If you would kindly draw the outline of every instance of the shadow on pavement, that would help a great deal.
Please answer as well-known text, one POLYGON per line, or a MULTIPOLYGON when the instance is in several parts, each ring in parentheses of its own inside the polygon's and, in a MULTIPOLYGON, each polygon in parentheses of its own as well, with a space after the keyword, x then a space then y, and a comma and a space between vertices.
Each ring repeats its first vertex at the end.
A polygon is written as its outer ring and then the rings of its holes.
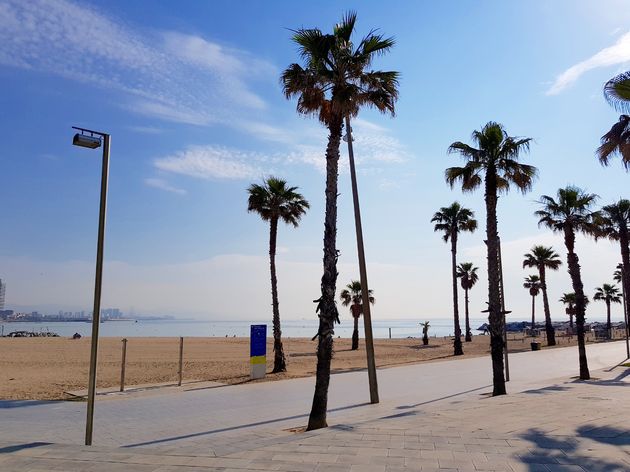
POLYGON ((492 387, 492 385, 487 385, 480 387, 461 392, 426 401, 415 404, 409 405, 400 405, 395 408, 397 409, 409 409, 428 404, 455 397, 469 393, 485 389, 492 387))
POLYGON ((0 454, 6 454, 15 452, 26 449, 29 449, 42 446, 52 444, 45 442, 31 442, 33 443, 28 443, 13 445, 12 446, 0 447, 0 454))
POLYGON ((537 389, 526 390, 521 393, 530 394, 544 394, 553 392, 564 391, 570 390, 570 387, 567 387, 555 385, 556 386, 550 386, 537 389))
MULTIPOLYGON (((302 414, 262 421, 212 430, 187 434, 183 435, 159 439, 143 442, 130 444, 122 446, 126 448, 137 447, 159 444, 186 439, 204 436, 208 436, 214 434, 264 425, 302 418, 307 418, 309 414, 302 414)), ((357 404, 327 410, 329 412, 333 412, 346 410, 360 407, 370 405, 369 401, 357 404)))
POLYGON ((54 403, 59 403, 59 400, 0 400, 0 409, 8 409, 28 407, 35 406, 44 405, 54 403))
POLYGON ((581 437, 588 438, 595 441, 616 446, 626 446, 630 445, 630 430, 617 428, 608 426, 601 427, 584 425, 577 428, 576 433, 581 437))
MULTIPOLYGON (((539 472, 546 465, 553 470, 569 470, 569 466, 578 466, 587 471, 619 471, 626 470, 627 464, 599 457, 586 457, 579 454, 584 450, 584 445, 580 444, 578 440, 567 436, 560 437, 547 435, 541 430, 534 428, 520 435, 521 438, 533 444, 528 453, 519 454, 520 461, 526 465, 531 472, 539 472)), ((575 436, 579 436, 579 429, 575 432, 575 436)))

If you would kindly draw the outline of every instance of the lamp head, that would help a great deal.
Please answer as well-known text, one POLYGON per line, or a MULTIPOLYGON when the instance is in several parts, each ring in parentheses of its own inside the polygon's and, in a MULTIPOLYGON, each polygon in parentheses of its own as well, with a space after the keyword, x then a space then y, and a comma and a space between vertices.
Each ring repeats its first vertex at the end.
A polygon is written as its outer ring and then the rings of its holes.
POLYGON ((97 148, 101 146, 101 141, 100 137, 90 136, 81 133, 77 133, 73 138, 73 145, 93 149, 97 148))

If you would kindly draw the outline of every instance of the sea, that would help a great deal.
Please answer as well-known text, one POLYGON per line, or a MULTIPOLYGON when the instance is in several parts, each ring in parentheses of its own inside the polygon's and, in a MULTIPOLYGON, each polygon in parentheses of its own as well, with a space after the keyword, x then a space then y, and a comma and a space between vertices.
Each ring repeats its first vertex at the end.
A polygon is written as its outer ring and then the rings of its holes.
MULTIPOLYGON (((232 337, 248 337, 251 325, 267 324, 268 336, 272 336, 272 323, 264 321, 223 321, 172 319, 164 320, 139 320, 128 320, 106 321, 100 324, 99 336, 104 337, 232 337)), ((82 336, 89 336, 91 332, 91 322, 0 322, 0 336, 16 331, 47 332, 54 333, 64 337, 69 337, 76 333, 82 336)), ((391 333, 391 338, 422 337, 422 329, 419 320, 373 320, 373 333, 375 338, 389 338, 391 333)), ((318 321, 314 316, 313 319, 293 320, 282 320, 282 337, 312 337, 317 333, 318 321)), ((430 323, 429 336, 450 336, 454 333, 452 320, 447 319, 429 319, 430 323)), ((335 326, 335 337, 348 338, 352 336, 353 325, 352 320, 342 320, 342 323, 335 326)), ((486 319, 471 319, 471 328, 474 334, 479 334, 475 329, 485 323, 486 319)), ((363 319, 359 323, 361 337, 363 337, 363 319)))

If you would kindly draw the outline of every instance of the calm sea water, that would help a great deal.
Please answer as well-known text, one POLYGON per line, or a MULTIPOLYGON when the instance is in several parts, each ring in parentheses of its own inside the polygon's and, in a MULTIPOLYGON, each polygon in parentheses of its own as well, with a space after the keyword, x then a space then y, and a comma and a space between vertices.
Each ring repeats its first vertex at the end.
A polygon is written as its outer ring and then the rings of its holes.
MULTIPOLYGON (((272 326, 270 322, 260 321, 210 321, 188 320, 140 320, 136 321, 108 321, 100 324, 100 336, 109 337, 216 337, 249 336, 249 325, 254 324, 267 324, 269 337, 271 334, 272 326)), ((0 334, 23 330, 36 332, 49 331, 64 336, 72 336, 75 332, 88 337, 91 332, 91 323, 83 322, 46 322, 42 323, 24 322, 0 322, 0 334)), ((418 320, 381 320, 373 322, 374 337, 387 339, 391 327, 391 338, 421 337, 422 333, 418 320)), ((317 318, 310 320, 287 320, 282 322, 283 337, 313 337, 317 331, 317 318)), ((445 336, 452 335, 453 331, 452 321, 445 319, 430 320, 431 325, 429 335, 445 336)), ((336 326, 334 335, 344 338, 351 338, 353 326, 351 320, 342 320, 341 324, 336 326)), ((473 330, 485 322, 485 319, 473 319, 470 324, 473 330)), ((363 337, 363 320, 359 320, 360 332, 363 337)))

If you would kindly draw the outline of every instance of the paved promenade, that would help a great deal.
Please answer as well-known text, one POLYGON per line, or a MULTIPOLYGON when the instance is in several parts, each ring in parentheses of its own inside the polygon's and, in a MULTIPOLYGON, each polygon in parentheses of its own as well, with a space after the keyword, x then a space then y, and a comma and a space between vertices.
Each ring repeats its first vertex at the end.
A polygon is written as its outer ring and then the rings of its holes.
POLYGON ((571 471, 630 470, 630 403, 629 399, 630 371, 623 367, 609 368, 625 358, 624 343, 589 346, 589 358, 595 379, 586 383, 570 379, 577 367, 577 349, 571 348, 519 354, 511 357, 512 379, 509 396, 493 398, 487 395, 488 359, 471 359, 379 370, 382 402, 378 405, 361 405, 367 393, 363 372, 333 376, 331 428, 314 432, 296 433, 287 429, 305 424, 312 390, 312 379, 220 388, 175 395, 107 399, 98 403, 96 447, 80 446, 85 404, 53 403, 0 409, 0 470, 135 471, 155 472, 216 470, 375 471, 571 471), (221 428, 212 418, 231 416, 233 425, 221 428), (120 410, 131 413, 135 405, 142 410, 121 422, 120 410), (252 394, 258 399, 255 408, 241 402, 252 394), (172 430, 165 433, 163 415, 171 422, 172 430), (68 410, 75 415, 68 422, 60 421, 68 410), (468 378, 482 375, 479 388, 468 378), (253 410, 266 410, 257 417, 248 418, 253 410), (152 404, 152 412, 140 406, 147 402, 152 404), (113 435, 107 443, 104 428, 113 435), (71 432, 63 431, 64 424, 71 424, 71 432), (302 410, 292 415, 298 404, 302 410), (478 362, 484 371, 476 372, 478 362))

